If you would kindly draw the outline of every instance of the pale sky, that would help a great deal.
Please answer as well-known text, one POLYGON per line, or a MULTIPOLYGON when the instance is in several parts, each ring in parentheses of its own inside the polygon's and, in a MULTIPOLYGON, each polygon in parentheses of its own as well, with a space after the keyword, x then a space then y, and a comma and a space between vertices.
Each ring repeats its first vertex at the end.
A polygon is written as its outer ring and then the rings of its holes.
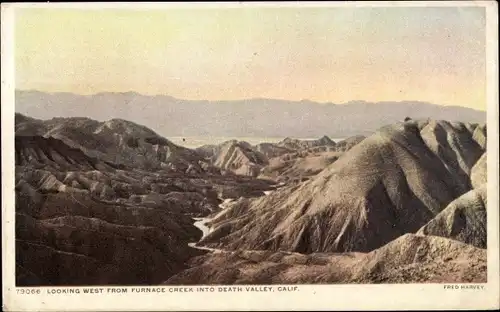
POLYGON ((228 100, 259 97, 293 100, 307 99, 320 102, 344 103, 352 100, 379 101, 417 100, 446 105, 457 105, 486 110, 485 9, 477 7, 405 8, 251 8, 135 10, 118 9, 96 10, 66 9, 16 9, 15 51, 16 71, 16 88, 55 92, 70 92, 82 94, 134 91, 144 94, 165 94, 183 99, 228 100))

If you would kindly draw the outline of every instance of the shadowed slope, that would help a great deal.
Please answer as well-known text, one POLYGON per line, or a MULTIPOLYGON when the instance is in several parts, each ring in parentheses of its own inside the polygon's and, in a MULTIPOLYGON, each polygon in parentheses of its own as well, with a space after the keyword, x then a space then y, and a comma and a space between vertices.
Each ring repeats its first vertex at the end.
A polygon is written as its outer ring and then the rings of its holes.
POLYGON ((66 118, 53 118, 49 120, 39 120, 16 114, 16 136, 36 136, 51 137, 60 140, 70 147, 79 149, 89 156, 103 161, 130 166, 146 168, 164 168, 184 172, 188 170, 196 172, 201 172, 205 170, 211 170, 203 162, 203 157, 194 151, 178 146, 146 127, 121 119, 114 119, 104 122, 100 122, 87 118, 78 117, 66 118))
POLYGON ((487 184, 483 184, 481 187, 471 190, 450 203, 446 208, 418 231, 420 234, 440 236, 455 239, 465 243, 473 245, 480 248, 486 248, 487 242, 487 230, 486 226, 487 218, 487 203, 486 188, 487 184))
POLYGON ((453 200, 471 189, 470 170, 483 153, 483 149, 472 137, 476 125, 438 121, 410 121, 385 127, 355 146, 313 179, 297 187, 284 188, 261 199, 240 201, 231 207, 232 211, 215 220, 215 230, 203 240, 208 246, 232 249, 253 249, 286 250, 304 253, 334 251, 371 251, 406 233, 413 233, 428 222, 453 200))
MULTIPOLYGON (((71 147, 61 140, 51 137, 35 136, 16 136, 15 142, 16 176, 16 281, 18 286, 118 284, 157 284, 185 268, 185 263, 192 257, 204 252, 188 247, 188 243, 199 240, 202 234, 193 224, 193 217, 205 216, 217 210, 220 202, 219 193, 235 197, 260 195, 271 187, 271 183, 246 177, 213 175, 209 172, 184 171, 159 169, 147 170, 130 166, 116 165, 101 158, 89 156, 77 147, 71 147)), ((44 125, 27 118, 32 133, 45 133, 44 125)), ((93 126, 93 122, 79 118, 70 120, 84 127, 88 125, 93 126)), ((68 121, 62 120, 60 125, 53 124, 55 130, 68 121)), ((149 138, 150 143, 163 144, 161 138, 154 142, 149 138)), ((81 144, 89 144, 84 139, 81 144)), ((81 136, 82 132, 74 130, 81 136)))

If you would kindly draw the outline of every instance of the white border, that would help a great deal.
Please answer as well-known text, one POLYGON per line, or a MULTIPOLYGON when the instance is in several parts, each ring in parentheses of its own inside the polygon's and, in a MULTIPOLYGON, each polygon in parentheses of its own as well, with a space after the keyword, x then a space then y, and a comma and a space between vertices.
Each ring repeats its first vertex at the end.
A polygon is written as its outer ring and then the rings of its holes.
POLYGON ((499 308, 499 218, 498 195, 499 164, 498 141, 494 139, 498 136, 498 25, 497 2, 491 1, 437 1, 419 2, 403 1, 399 2, 381 1, 377 2, 336 2, 332 3, 318 2, 299 3, 295 2, 267 3, 125 3, 72 3, 2 4, 1 20, 2 95, 2 200, 3 299, 5 311, 65 311, 88 310, 96 311, 111 310, 259 310, 349 310, 454 309, 476 309, 499 308), (14 67, 13 48, 14 44, 13 29, 14 19, 13 8, 18 7, 79 8, 91 9, 116 8, 156 9, 165 8, 213 8, 226 7, 230 8, 253 7, 297 7, 361 7, 374 6, 378 7, 469 6, 484 6, 487 10, 487 99, 488 145, 488 280, 484 290, 444 290, 443 284, 371 285, 299 285, 300 291, 287 293, 220 293, 185 293, 106 295, 17 295, 14 285, 14 203, 14 135, 14 67))
POLYGON ((222 8, 265 7, 313 7, 430 7, 460 7, 495 6, 489 1, 346 1, 342 2, 326 1, 291 1, 275 2, 271 1, 251 2, 220 2, 215 1, 211 2, 173 2, 169 3, 155 2, 122 2, 118 3, 112 2, 100 2, 102 3, 86 2, 44 3, 16 3, 15 6, 21 8, 31 7, 64 8, 98 9, 107 8, 142 9, 147 9, 192 8, 222 8))

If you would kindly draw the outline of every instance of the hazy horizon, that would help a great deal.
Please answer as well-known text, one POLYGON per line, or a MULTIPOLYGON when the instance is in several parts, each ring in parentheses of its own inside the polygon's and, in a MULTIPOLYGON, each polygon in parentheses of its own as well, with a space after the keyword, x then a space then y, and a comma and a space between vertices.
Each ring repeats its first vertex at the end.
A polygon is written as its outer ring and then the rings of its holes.
POLYGON ((52 92, 33 89, 15 89, 14 92, 36 92, 53 95, 62 94, 68 94, 85 97, 91 97, 104 94, 135 94, 146 97, 165 97, 177 100, 189 102, 207 102, 212 103, 216 102, 220 103, 227 102, 240 102, 258 100, 264 100, 301 103, 300 102, 322 105, 347 105, 356 103, 371 104, 375 105, 385 103, 395 104, 400 103, 418 103, 432 105, 440 105, 448 107, 448 108, 457 107, 467 108, 479 111, 486 112, 486 108, 477 108, 451 104, 449 105, 443 105, 439 103, 434 103, 426 101, 416 100, 409 100, 391 101, 393 100, 375 101, 353 99, 346 102, 333 102, 331 101, 321 102, 308 99, 289 99, 275 98, 255 97, 228 99, 223 100, 219 99, 205 100, 207 99, 193 99, 176 97, 169 94, 146 94, 131 90, 127 91, 103 91, 87 94, 83 94, 66 91, 56 91, 52 92))
POLYGON ((487 112, 459 106, 444 106, 423 102, 379 102, 375 104, 360 101, 349 104, 322 104, 310 101, 292 101, 269 99, 249 99, 237 101, 192 101, 164 96, 142 96, 137 93, 103 93, 92 96, 84 96, 71 93, 46 93, 17 91, 15 99, 15 111, 39 119, 51 119, 55 117, 87 117, 95 120, 104 121, 115 119, 122 119, 146 126, 166 136, 271 137, 317 137, 325 135, 333 137, 346 137, 354 135, 370 133, 382 126, 401 121, 408 117, 415 119, 431 119, 467 122, 485 122, 487 112))
POLYGON ((460 106, 486 111, 485 7, 320 7, 247 7, 242 8, 177 8, 146 10, 112 9, 99 10, 40 8, 16 8, 15 35, 16 89, 46 92, 67 92, 83 95, 107 92, 114 93, 134 92, 149 96, 162 95, 193 101, 233 101, 258 98, 343 104, 353 101, 380 102, 418 101, 446 106, 460 106))

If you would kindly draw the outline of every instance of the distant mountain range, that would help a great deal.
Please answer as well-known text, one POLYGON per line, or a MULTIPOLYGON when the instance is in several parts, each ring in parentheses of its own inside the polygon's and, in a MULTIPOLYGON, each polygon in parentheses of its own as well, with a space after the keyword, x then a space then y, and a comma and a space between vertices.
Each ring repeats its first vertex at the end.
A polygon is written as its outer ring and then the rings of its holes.
POLYGON ((455 106, 445 106, 415 101, 369 103, 362 101, 352 101, 346 104, 320 103, 305 100, 301 101, 293 101, 257 98, 244 100, 220 101, 183 100, 164 95, 148 96, 133 92, 117 93, 100 93, 92 95, 80 95, 69 93, 45 93, 37 91, 26 91, 16 90, 16 112, 47 120, 53 117, 68 117, 83 116, 102 121, 117 118, 129 120, 149 127, 165 137, 174 136, 285 137, 306 138, 327 135, 335 138, 369 134, 384 125, 404 120, 407 116, 413 119, 431 118, 435 120, 444 120, 482 123, 486 122, 486 112, 455 106))

